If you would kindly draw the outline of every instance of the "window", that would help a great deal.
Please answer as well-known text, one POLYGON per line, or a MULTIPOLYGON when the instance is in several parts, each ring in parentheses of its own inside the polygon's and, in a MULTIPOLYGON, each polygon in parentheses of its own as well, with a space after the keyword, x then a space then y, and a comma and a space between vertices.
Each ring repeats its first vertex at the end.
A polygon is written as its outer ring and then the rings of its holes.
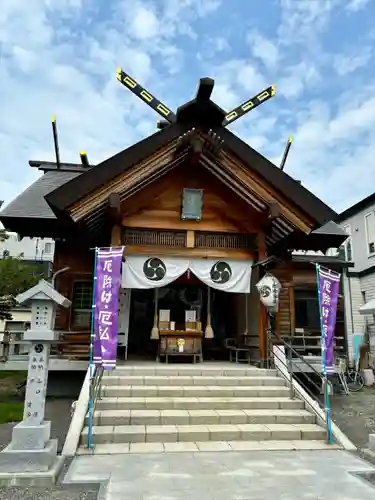
POLYGON ((44 253, 49 254, 53 253, 52 252, 52 244, 51 242, 47 242, 46 244, 45 242, 44 249, 44 253))
POLYGON ((366 215, 365 216, 365 225, 366 233, 367 247, 367 251, 369 255, 374 255, 375 253, 375 211, 373 211, 373 212, 366 215))
POLYGON ((10 255, 10 254, 9 250, 3 250, 3 257, 4 259, 9 257, 10 255))
POLYGON ((315 329, 320 330, 320 319, 317 288, 313 287, 309 289, 295 289, 294 293, 295 297, 295 328, 315 329))
POLYGON ((92 298, 93 285, 91 281, 78 281, 73 284, 72 304, 71 308, 72 312, 71 319, 71 326, 74 328, 89 329, 91 324, 92 298))
POLYGON ((351 225, 347 225, 343 227, 343 229, 349 236, 340 247, 339 250, 339 258, 340 258, 347 261, 353 261, 352 241, 351 236, 351 225))

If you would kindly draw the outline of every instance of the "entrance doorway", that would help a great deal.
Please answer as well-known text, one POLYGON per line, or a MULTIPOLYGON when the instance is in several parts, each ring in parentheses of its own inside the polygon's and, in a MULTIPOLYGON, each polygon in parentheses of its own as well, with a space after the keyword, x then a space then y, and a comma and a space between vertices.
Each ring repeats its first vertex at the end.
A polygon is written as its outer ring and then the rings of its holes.
MULTIPOLYGON (((170 320, 175 322, 175 330, 185 329, 185 311, 194 309, 198 320, 202 322, 202 331, 205 331, 207 320, 207 286, 190 273, 190 275, 185 274, 180 278, 167 286, 158 289, 158 310, 170 310, 170 320)), ((156 340, 151 340, 150 336, 154 321, 155 289, 133 289, 131 295, 128 342, 128 354, 131 359, 150 359, 155 360, 158 346, 156 340)), ((227 359, 227 354, 225 348, 225 339, 236 336, 237 332, 237 312, 236 301, 241 295, 228 293, 211 288, 211 322, 214 333, 214 339, 203 339, 203 355, 206 360, 227 359)))

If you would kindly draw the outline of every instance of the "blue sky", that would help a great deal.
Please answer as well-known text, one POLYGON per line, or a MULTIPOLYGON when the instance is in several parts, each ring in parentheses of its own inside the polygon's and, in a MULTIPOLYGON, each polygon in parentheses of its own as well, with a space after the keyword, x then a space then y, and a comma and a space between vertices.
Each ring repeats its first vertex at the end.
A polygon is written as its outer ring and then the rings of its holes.
POLYGON ((272 83, 277 85, 276 96, 235 123, 230 129, 278 165, 289 134, 294 140, 285 170, 336 210, 341 211, 374 191, 375 175, 375 0, 199 0, 3 0, 0 15, 0 198, 8 202, 29 185, 40 173, 28 166, 28 159, 54 160, 50 120, 53 112, 57 115, 62 161, 79 161, 79 150, 85 149, 92 163, 97 163, 155 131, 159 116, 116 81, 116 67, 120 66, 174 110, 194 95, 199 77, 209 76, 215 79, 214 100, 228 111, 272 83))

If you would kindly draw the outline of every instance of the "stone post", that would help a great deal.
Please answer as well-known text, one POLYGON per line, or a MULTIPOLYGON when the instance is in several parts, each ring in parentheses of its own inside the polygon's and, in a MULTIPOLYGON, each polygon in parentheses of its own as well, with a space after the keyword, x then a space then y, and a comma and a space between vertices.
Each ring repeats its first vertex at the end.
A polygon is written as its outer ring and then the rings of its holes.
POLYGON ((57 457, 57 439, 50 439, 51 421, 44 421, 46 395, 47 389, 50 349, 51 343, 57 339, 54 330, 55 315, 57 306, 70 307, 70 301, 56 291, 52 285, 42 279, 37 285, 16 297, 17 302, 31 304, 31 328, 24 333, 24 340, 29 340, 31 344, 29 355, 28 370, 23 420, 13 428, 12 441, 0 454, 0 473, 39 472, 48 471, 53 465, 57 457))

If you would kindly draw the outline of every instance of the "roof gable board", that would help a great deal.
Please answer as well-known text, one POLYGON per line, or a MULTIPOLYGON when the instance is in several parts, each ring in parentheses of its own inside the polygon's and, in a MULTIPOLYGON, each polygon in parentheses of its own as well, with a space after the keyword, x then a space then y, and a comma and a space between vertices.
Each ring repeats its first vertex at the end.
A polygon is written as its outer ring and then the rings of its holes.
POLYGON ((156 150, 160 148, 187 131, 188 127, 175 124, 155 133, 104 161, 81 175, 79 180, 74 179, 53 191, 46 196, 46 200, 52 209, 64 210, 69 206, 85 196, 89 193, 104 185, 119 175, 120 175, 145 158, 149 156, 156 150))
MULTIPOLYGON (((45 197, 47 201, 53 208, 64 209, 89 193, 130 169, 134 165, 150 155, 156 150, 187 131, 188 126, 173 124, 124 150, 81 175, 79 179, 73 179, 45 197)), ((303 211, 317 221, 317 227, 335 218, 337 214, 313 194, 283 171, 231 132, 222 127, 218 127, 214 130, 224 141, 224 147, 228 149, 246 165, 252 169, 285 196, 290 199, 303 211)))
POLYGON ((293 202, 306 213, 315 218, 320 226, 331 220, 334 220, 337 216, 336 212, 334 211, 307 189, 270 161, 227 129, 220 127, 216 131, 224 141, 225 146, 245 164, 250 166, 253 170, 293 202))
MULTIPOLYGON (((70 172, 48 172, 42 177, 43 181, 37 182, 10 204, 1 215, 15 217, 14 211, 20 202, 24 214, 25 203, 29 212, 33 212, 37 206, 41 204, 43 209, 36 213, 34 217, 45 218, 55 218, 54 213, 58 213, 114 179, 145 159, 170 142, 187 132, 192 127, 191 123, 174 123, 124 150, 87 171, 76 175, 70 172), (47 186, 49 179, 52 186, 47 186), (66 177, 60 180, 61 175, 66 177), (30 199, 30 191, 33 195, 30 199)), ((221 126, 212 128, 224 141, 223 146, 226 150, 238 158, 247 168, 251 169, 285 197, 289 199, 303 212, 316 221, 316 228, 331 220, 335 220, 337 214, 308 190, 264 157, 227 129, 221 126)))

